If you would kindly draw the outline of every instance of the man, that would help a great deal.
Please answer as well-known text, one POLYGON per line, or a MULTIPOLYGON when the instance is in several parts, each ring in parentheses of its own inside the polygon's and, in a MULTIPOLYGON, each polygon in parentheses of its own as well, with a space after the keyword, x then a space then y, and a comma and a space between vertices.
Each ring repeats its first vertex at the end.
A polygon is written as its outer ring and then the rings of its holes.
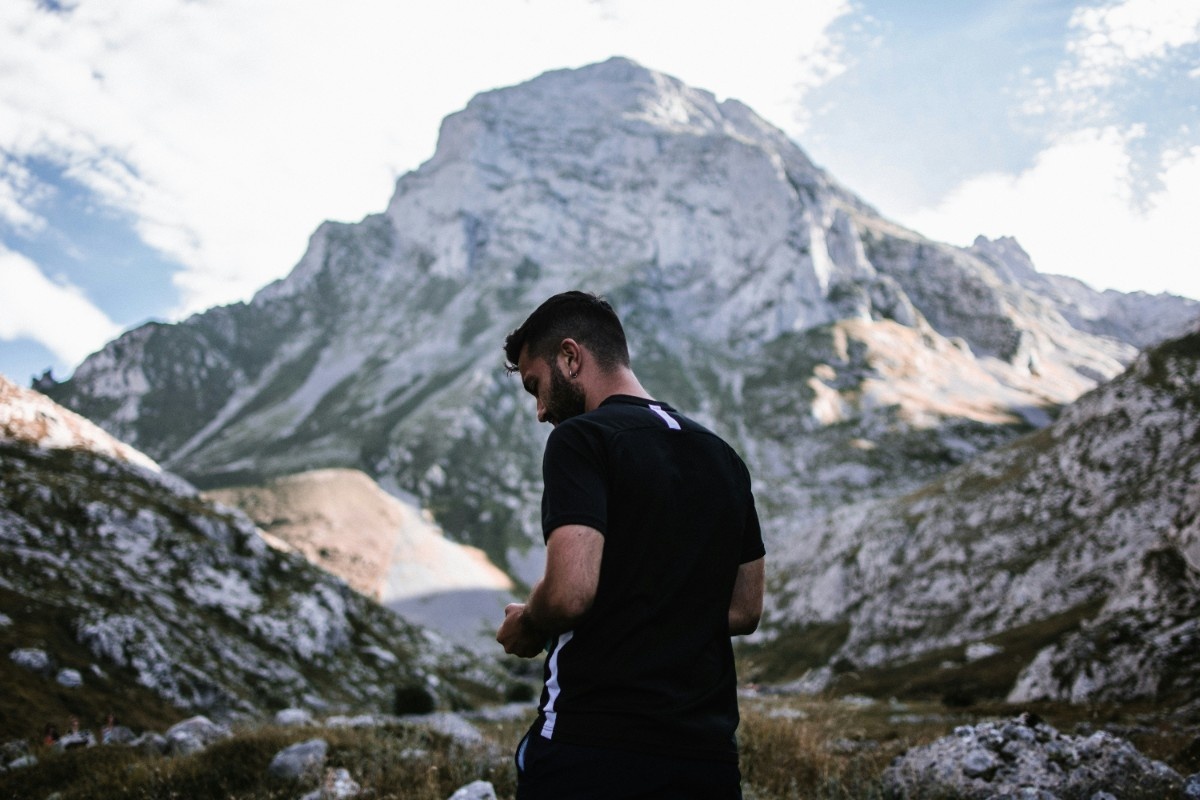
POLYGON ((733 449, 711 432, 648 395, 631 368, 624 331, 611 305, 594 295, 570 291, 547 299, 504 343, 509 372, 519 372, 524 388, 536 398, 537 419, 555 425, 545 446, 542 522, 547 551, 545 571, 525 604, 510 604, 496 636, 507 652, 531 659, 549 648, 538 718, 517 749, 518 800, 643 798, 691 800, 741 798, 735 731, 738 723, 736 681, 730 636, 754 632, 761 616, 765 552, 746 468, 733 449))

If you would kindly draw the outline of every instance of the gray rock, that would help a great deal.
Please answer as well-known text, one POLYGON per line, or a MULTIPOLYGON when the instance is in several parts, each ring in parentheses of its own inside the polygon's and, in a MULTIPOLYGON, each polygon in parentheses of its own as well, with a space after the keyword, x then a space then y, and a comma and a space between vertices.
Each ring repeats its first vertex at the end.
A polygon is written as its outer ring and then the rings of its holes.
POLYGON ((199 752, 205 749, 207 745, 200 737, 185 731, 181 731, 167 737, 164 752, 171 756, 188 756, 199 752))
POLYGON ((177 738, 187 737, 196 738, 204 747, 233 735, 231 730, 226 726, 215 723, 203 716, 195 716, 170 727, 166 733, 167 740, 171 741, 177 738))
POLYGON ((426 715, 409 715, 403 716, 399 719, 404 722, 421 726, 451 738, 458 744, 462 746, 475 746, 484 743, 485 739, 477 727, 462 716, 451 712, 439 712, 426 715))
POLYGON ((97 743, 94 734, 90 731, 83 730, 65 734, 55 742, 53 749, 59 752, 70 749, 94 747, 97 743))
POLYGON ((101 744, 115 744, 132 745, 138 738, 131 729, 125 726, 117 725, 108 730, 102 730, 101 735, 101 744))
POLYGON ((970 778, 980 778, 984 780, 990 780, 1000 766, 1000 761, 993 753, 983 749, 976 749, 967 753, 962 760, 962 772, 970 778))
POLYGON ((29 743, 24 740, 14 740, 0 745, 0 765, 6 764, 29 753, 29 743))
POLYGON ((56 677, 56 682, 61 685, 68 688, 80 688, 83 684, 83 679, 81 673, 77 670, 64 668, 59 671, 56 677))
POLYGON ((22 739, 0 745, 0 772, 36 765, 37 758, 30 754, 28 743, 22 739))
POLYGON ((0 768, 0 772, 7 770, 14 770, 27 767, 34 766, 38 763, 38 759, 32 755, 26 755, 0 768))
POLYGON ((993 800, 997 798, 1024 798, 1046 800, 1057 798, 1083 798, 1105 800, 1110 797, 1176 797, 1183 783, 1181 777, 1163 763, 1144 757, 1128 742, 1101 730, 1085 738, 1064 735, 1030 714, 1003 723, 990 722, 956 728, 953 734, 926 746, 914 748, 892 762, 882 776, 885 796, 902 800, 925 797, 954 797, 963 800, 993 800))
POLYGON ((1188 777, 1183 787, 1182 796, 1184 800, 1200 800, 1200 773, 1196 773, 1188 777))
POLYGON ((33 648, 20 648, 13 650, 10 654, 10 659, 19 666, 25 669, 42 674, 47 674, 51 668, 51 659, 45 651, 33 648))
POLYGON ((303 796, 300 800, 341 800, 358 796, 362 791, 361 786, 353 780, 348 771, 343 768, 327 770, 322 787, 303 796))
POLYGON ((322 775, 328 750, 328 743, 322 739, 313 739, 287 747, 275 755, 268 768, 268 773, 274 777, 293 780, 316 780, 322 775))
POLYGON ((279 710, 274 717, 274 724, 281 726, 308 726, 314 724, 314 718, 311 712, 305 709, 293 708, 279 710))
POLYGON ((130 746, 147 755, 162 755, 166 753, 168 743, 166 738, 162 735, 155 732, 147 732, 130 742, 130 746))
POLYGON ((489 782, 481 780, 477 780, 460 788, 451 795, 447 800, 498 800, 493 785, 489 782))

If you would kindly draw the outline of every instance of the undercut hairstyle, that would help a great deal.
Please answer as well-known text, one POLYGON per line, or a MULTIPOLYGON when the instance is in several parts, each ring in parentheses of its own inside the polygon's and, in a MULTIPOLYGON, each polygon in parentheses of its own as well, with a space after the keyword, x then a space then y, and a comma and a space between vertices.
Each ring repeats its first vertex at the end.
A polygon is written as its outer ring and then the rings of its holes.
POLYGON ((621 322, 610 304, 599 296, 580 291, 569 291, 551 297, 541 304, 522 325, 510 333, 505 340, 506 369, 511 373, 518 370, 517 362, 524 347, 528 346, 529 356, 552 361, 562 341, 567 338, 572 338, 588 349, 602 370, 608 372, 620 366, 629 366, 630 360, 627 342, 621 322))

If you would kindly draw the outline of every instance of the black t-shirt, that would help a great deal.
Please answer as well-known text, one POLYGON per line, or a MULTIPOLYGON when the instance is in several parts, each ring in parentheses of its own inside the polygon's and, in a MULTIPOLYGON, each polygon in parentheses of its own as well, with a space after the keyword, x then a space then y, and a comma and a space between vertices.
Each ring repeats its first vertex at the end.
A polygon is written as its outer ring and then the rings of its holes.
POLYGON ((605 538, 599 581, 592 609, 574 630, 559 635, 546 661, 539 730, 547 738, 580 744, 620 747, 674 755, 737 761, 734 733, 738 723, 735 671, 727 616, 739 566, 765 555, 747 468, 734 450, 713 433, 658 401, 613 395, 593 411, 564 421, 549 436, 544 457, 543 533, 547 537, 560 526, 577 523, 597 529, 605 538))

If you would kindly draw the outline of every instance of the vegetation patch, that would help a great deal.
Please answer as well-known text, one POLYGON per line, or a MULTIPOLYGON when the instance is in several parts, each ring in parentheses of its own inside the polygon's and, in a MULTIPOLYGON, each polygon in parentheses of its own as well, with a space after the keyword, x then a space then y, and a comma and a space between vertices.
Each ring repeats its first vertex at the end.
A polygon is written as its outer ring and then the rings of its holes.
POLYGON ((1060 640, 1097 615, 1105 600, 1100 598, 1038 621, 1012 628, 987 639, 985 643, 996 647, 996 654, 972 661, 966 660, 964 646, 937 649, 923 654, 916 660, 900 664, 846 671, 836 677, 830 690, 840 693, 862 694, 870 697, 915 700, 938 700, 952 707, 966 707, 978 702, 1002 700, 1013 686, 1022 669, 1029 664, 1042 648, 1060 640))
POLYGON ((776 637, 768 642, 760 644, 740 644, 738 648, 739 674, 744 680, 767 683, 784 682, 799 679, 809 670, 826 664, 844 643, 850 632, 850 622, 839 621, 828 623, 795 624, 781 627, 776 637))

